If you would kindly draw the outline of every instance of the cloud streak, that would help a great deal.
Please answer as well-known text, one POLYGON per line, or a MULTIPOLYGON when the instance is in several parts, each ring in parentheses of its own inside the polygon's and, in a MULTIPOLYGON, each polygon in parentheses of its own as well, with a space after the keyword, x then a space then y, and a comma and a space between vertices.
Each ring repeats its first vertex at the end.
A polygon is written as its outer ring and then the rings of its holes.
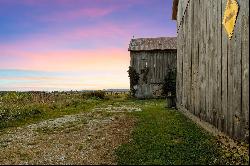
POLYGON ((12 51, 10 56, 15 56, 17 55, 23 59, 20 63, 13 63, 13 61, 8 61, 0 57, 1 61, 0 62, 0 68, 5 69, 10 69, 14 68, 18 66, 19 69, 38 70, 56 71, 65 70, 87 70, 91 69, 96 70, 104 69, 114 69, 112 70, 118 69, 122 66, 125 67, 129 65, 129 60, 128 53, 126 50, 114 48, 106 48, 108 49, 92 50, 88 51, 84 50, 68 50, 62 51, 36 52, 38 51, 32 52, 28 52, 12 51))
POLYGON ((78 19, 93 19, 98 17, 102 17, 112 13, 112 12, 116 11, 117 7, 114 7, 110 8, 93 8, 81 9, 70 11, 65 11, 52 13, 49 15, 44 15, 35 17, 35 19, 46 22, 61 22, 70 21, 74 21, 78 19))
POLYGON ((3 55, 9 51, 16 50, 35 50, 33 49, 41 50, 45 50, 50 48, 54 48, 62 46, 66 46, 83 41, 89 41, 93 43, 97 42, 103 39, 106 41, 101 44, 106 47, 105 43, 113 41, 114 43, 118 40, 124 41, 129 42, 128 41, 131 36, 133 29, 140 27, 140 24, 128 25, 122 27, 113 23, 103 23, 94 27, 90 26, 91 27, 81 27, 71 28, 64 31, 52 33, 38 33, 29 35, 24 38, 18 39, 9 43, 0 43, 0 56, 3 55))
POLYGON ((124 72, 116 71, 118 72, 110 71, 102 71, 91 73, 86 71, 82 72, 76 71, 78 72, 60 72, 58 76, 54 76, 55 72, 34 71, 24 70, 26 71, 20 70, 13 70, 7 71, 11 75, 1 75, 4 74, 0 70, 0 90, 30 90, 28 89, 37 90, 67 90, 71 89, 72 90, 95 89, 106 89, 112 86, 119 88, 125 88, 128 86, 126 82, 128 82, 127 78, 125 79, 121 78, 124 74, 124 72), (14 74, 15 72, 19 73, 18 77, 14 74), (41 75, 36 75, 34 73, 38 73, 41 75), (34 75, 29 75, 32 72, 34 75))

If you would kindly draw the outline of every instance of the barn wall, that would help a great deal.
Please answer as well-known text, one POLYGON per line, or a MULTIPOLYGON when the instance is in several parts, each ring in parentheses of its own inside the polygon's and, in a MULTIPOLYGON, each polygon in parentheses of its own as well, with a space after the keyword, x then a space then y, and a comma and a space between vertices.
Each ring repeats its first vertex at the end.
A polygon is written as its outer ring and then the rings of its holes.
POLYGON ((149 98, 160 97, 161 95, 161 87, 165 76, 169 68, 170 69, 176 68, 176 50, 153 50, 151 51, 131 51, 130 54, 131 59, 130 64, 130 65, 136 69, 137 73, 141 74, 140 75, 139 85, 137 87, 136 97, 141 98, 149 98), (143 73, 140 71, 146 67, 146 64, 148 68, 149 66, 149 72, 147 76, 147 82, 146 84, 143 80, 143 73))
MULTIPOLYGON (((178 16, 178 23, 180 26, 178 31, 177 44, 177 107, 186 109, 190 112, 213 125, 218 129, 234 138, 246 140, 249 136, 249 58, 249 0, 237 0, 239 7, 239 11, 233 36, 231 40, 228 39, 226 32, 222 24, 223 16, 226 5, 226 0, 190 0, 182 22, 178 16)), ((188 0, 179 0, 179 4, 178 9, 184 6, 188 0)), ((183 9, 177 12, 180 15, 185 10, 183 9)))

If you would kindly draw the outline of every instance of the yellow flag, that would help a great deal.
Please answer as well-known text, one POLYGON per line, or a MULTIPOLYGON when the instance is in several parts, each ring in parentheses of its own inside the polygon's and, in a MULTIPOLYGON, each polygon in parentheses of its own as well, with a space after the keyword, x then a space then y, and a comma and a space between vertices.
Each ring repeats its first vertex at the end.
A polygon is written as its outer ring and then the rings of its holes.
POLYGON ((228 38, 231 39, 233 34, 234 29, 236 22, 238 11, 239 7, 237 1, 235 0, 227 0, 226 8, 224 14, 223 22, 221 23, 223 24, 228 35, 228 38))

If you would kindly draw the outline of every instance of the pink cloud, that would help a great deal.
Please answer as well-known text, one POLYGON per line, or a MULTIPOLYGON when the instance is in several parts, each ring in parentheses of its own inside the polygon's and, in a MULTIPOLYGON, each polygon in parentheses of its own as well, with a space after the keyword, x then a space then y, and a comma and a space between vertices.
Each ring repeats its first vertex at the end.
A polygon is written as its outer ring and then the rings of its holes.
MULTIPOLYGON (((69 6, 75 6, 76 4, 81 5, 97 5, 102 6, 105 4, 109 4, 107 5, 114 4, 120 4, 123 6, 129 6, 138 4, 143 5, 143 4, 152 3, 152 1, 142 0, 88 0, 90 1, 86 0, 52 0, 16 0, 15 3, 28 5, 31 6, 37 6, 46 5, 50 6, 52 5, 69 6)), ((14 3, 9 0, 1 0, 0 2, 3 3, 14 3)), ((13 1, 15 0, 11 0, 13 1)))
POLYGON ((26 80, 31 81, 35 81, 33 80, 37 81, 41 81, 56 80, 63 80, 63 78, 57 77, 58 78, 52 77, 16 77, 10 76, 12 77, 6 76, 2 76, 0 77, 0 81, 3 80, 10 80, 8 81, 13 80, 17 80, 28 81, 26 80))
POLYGON ((19 69, 27 71, 29 70, 46 71, 46 72, 57 71, 61 72, 66 71, 65 75, 56 77, 45 76, 17 77, 2 77, 0 80, 9 80, 9 82, 13 81, 13 83, 9 83, 5 85, 1 85, 0 89, 25 90, 31 90, 68 89, 102 89, 115 87, 118 88, 127 88, 129 82, 127 74, 127 69, 129 65, 129 54, 127 50, 113 48, 106 49, 90 50, 89 51, 83 50, 50 51, 48 52, 21 52, 13 50, 11 54, 21 56, 22 61, 15 62, 11 61, 0 61, 0 68, 9 69, 19 69), (66 73, 70 71, 79 73, 75 75, 68 74, 66 73))
MULTIPOLYGON (((72 28, 62 32, 50 33, 45 33, 33 34, 22 39, 17 40, 10 43, 0 43, 0 57, 4 55, 10 55, 13 50, 20 51, 35 50, 40 51, 53 49, 53 50, 59 47, 64 48, 75 43, 80 43, 83 41, 88 41, 94 43, 103 40, 103 46, 109 41, 115 43, 116 40, 127 42, 125 44, 127 45, 132 35, 133 28, 134 30, 141 26, 140 23, 135 24, 131 25, 125 25, 122 27, 113 23, 103 23, 98 26, 92 27, 84 27, 72 28)), ((111 46, 106 46, 109 47, 111 46)))
POLYGON ((127 68, 129 64, 129 55, 127 50, 120 49, 114 48, 105 48, 107 49, 91 50, 70 50, 62 51, 36 52, 23 52, 12 50, 10 55, 15 56, 22 57, 22 61, 18 62, 7 61, 1 60, 0 63, 0 68, 11 69, 15 68, 29 70, 35 70, 58 71, 69 71, 94 70, 114 70, 127 68))
POLYGON ((89 1, 83 0, 55 0, 51 1, 41 0, 43 1, 35 0, 23 0, 18 3, 37 7, 45 6, 49 7, 53 6, 56 10, 52 12, 51 11, 43 15, 30 15, 35 19, 40 21, 53 22, 70 21, 81 18, 81 19, 85 19, 105 16, 114 12, 129 8, 130 6, 141 4, 139 5, 144 5, 148 3, 148 1, 142 0, 128 0, 124 1, 120 0, 119 1, 115 0, 93 0, 89 1), (59 8, 63 6, 63 9, 59 8), (74 9, 71 8, 73 7, 74 9))
POLYGON ((37 19, 40 21, 58 22, 61 21, 70 21, 81 18, 81 19, 86 18, 90 18, 101 17, 109 14, 113 12, 118 8, 116 7, 111 7, 107 8, 87 8, 79 9, 68 11, 64 11, 58 12, 58 11, 54 13, 49 14, 40 16, 35 16, 35 19, 37 19))

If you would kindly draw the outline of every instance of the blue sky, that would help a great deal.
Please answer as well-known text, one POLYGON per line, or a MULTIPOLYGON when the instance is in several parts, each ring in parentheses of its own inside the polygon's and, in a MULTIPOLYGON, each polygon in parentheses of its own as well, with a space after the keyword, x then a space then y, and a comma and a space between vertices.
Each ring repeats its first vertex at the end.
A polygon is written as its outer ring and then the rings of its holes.
POLYGON ((176 36, 176 22, 171 20, 172 8, 172 0, 65 0, 0 0, 0 90, 67 90, 96 89, 119 88, 129 88, 129 81, 127 71, 129 64, 129 59, 128 44, 132 37, 147 37, 176 36))

